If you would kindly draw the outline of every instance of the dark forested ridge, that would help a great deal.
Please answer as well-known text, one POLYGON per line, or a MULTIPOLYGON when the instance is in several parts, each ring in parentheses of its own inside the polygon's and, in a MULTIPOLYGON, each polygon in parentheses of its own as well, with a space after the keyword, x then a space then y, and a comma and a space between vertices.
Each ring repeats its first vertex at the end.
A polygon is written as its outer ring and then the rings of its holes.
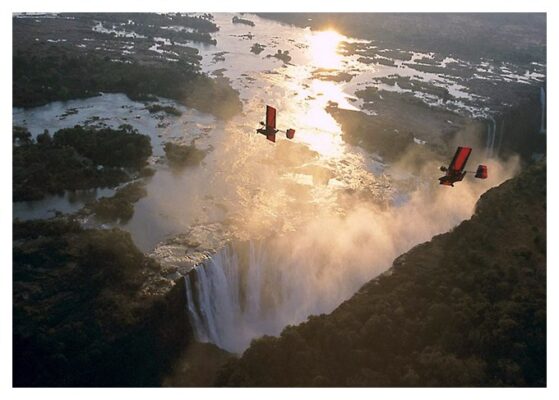
POLYGON ((59 220, 14 222, 13 280, 13 386, 159 386, 164 374, 172 366, 180 351, 191 340, 190 327, 185 309, 185 287, 182 280, 166 295, 151 295, 142 288, 150 275, 157 275, 160 267, 156 262, 144 256, 134 245, 129 234, 119 230, 83 230, 77 222, 59 220))
POLYGON ((254 341, 241 358, 229 362, 221 371, 216 383, 220 386, 546 386, 546 165, 540 162, 526 170, 518 176, 485 193, 478 202, 475 215, 448 233, 437 236, 396 259, 391 270, 364 285, 360 291, 329 315, 314 316, 299 326, 286 328, 279 338, 265 337, 254 341))

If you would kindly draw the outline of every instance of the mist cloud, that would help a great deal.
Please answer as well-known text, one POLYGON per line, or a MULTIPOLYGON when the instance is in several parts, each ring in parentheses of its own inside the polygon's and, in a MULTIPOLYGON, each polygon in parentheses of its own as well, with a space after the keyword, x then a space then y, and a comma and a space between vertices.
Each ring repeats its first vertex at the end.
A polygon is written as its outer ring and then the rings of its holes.
MULTIPOLYGON (((212 262, 204 267, 207 286, 197 288, 206 292, 208 304, 203 307, 217 310, 212 323, 215 337, 208 339, 230 351, 242 352, 249 344, 251 339, 266 334, 278 335, 285 326, 302 322, 310 315, 330 312, 342 302, 350 297, 366 282, 388 269, 395 258, 417 244, 427 241, 434 235, 448 231, 472 215, 479 196, 488 189, 515 175, 519 167, 519 159, 514 157, 504 161, 494 159, 487 162, 490 177, 486 180, 474 179, 471 174, 453 188, 440 186, 436 178, 441 175, 436 160, 425 164, 418 174, 424 178, 401 204, 388 207, 364 200, 360 197, 350 198, 343 214, 332 213, 332 208, 315 208, 313 215, 292 232, 250 242, 248 248, 234 244, 219 252, 212 262)), ((262 209, 255 207, 252 211, 253 218, 247 218, 247 222, 261 218, 262 209)), ((403 168, 405 160, 395 164, 395 168, 403 168)), ((282 217, 276 216, 278 225, 282 217)), ((469 165, 476 165, 474 159, 469 165)))

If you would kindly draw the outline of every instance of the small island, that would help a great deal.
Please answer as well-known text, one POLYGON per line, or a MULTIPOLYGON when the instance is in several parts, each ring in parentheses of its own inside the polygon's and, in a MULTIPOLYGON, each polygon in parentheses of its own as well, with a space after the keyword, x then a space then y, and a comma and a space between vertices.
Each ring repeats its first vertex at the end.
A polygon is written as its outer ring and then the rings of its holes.
POLYGON ((196 148, 194 144, 188 145, 182 145, 169 142, 164 144, 164 150, 169 163, 173 167, 179 167, 179 168, 187 166, 199 165, 205 156, 206 152, 196 148))
POLYGON ((273 55, 268 55, 268 57, 274 57, 284 62, 284 63, 288 63, 291 61, 291 57, 288 50, 283 51, 280 49, 278 49, 276 53, 273 55))
POLYGON ((250 20, 237 17, 238 16, 234 16, 231 21, 235 24, 242 24, 247 25, 253 27, 255 26, 254 22, 250 20))
POLYGON ((265 48, 266 46, 263 45, 259 43, 254 43, 251 47, 251 52, 257 55, 261 53, 265 48))
POLYGON ((129 125, 122 125, 116 129, 108 128, 96 129, 77 125, 72 128, 61 129, 52 135, 46 130, 34 140, 25 128, 17 127, 13 129, 13 201, 38 200, 43 198, 48 194, 60 194, 67 190, 77 190, 101 187, 114 187, 138 176, 147 164, 147 159, 153 153, 149 137, 141 134, 129 125))

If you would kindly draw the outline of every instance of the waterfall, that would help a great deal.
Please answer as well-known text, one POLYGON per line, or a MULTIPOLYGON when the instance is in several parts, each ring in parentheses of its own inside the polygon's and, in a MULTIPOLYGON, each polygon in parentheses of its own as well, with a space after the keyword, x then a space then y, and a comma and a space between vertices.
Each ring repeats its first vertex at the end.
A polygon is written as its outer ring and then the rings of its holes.
POLYGON ((546 131, 546 125, 545 121, 546 121, 545 117, 546 105, 546 95, 545 88, 541 86, 540 91, 540 102, 542 110, 541 112, 541 116, 540 133, 545 135, 546 131))
POLYGON ((496 136, 496 126, 497 124, 493 116, 489 116, 489 123, 487 126, 486 149, 486 158, 490 158, 493 156, 496 136))
POLYGON ((330 279, 333 278, 320 269, 324 262, 323 258, 314 255, 305 259, 284 251, 285 247, 265 242, 251 242, 243 244, 229 245, 221 249, 208 261, 196 267, 185 277, 188 305, 187 309, 196 340, 203 342, 211 342, 228 351, 240 353, 249 346, 251 339, 265 335, 279 335, 285 326, 302 322, 310 315, 331 311, 342 301, 350 296, 368 276, 355 281, 349 278, 340 284, 340 279, 330 279))
POLYGON ((235 332, 238 328, 238 319, 243 316, 241 309, 239 278, 240 280, 240 272, 238 258, 232 252, 230 247, 225 247, 210 260, 194 269, 190 274, 185 277, 189 318, 194 328, 194 333, 197 340, 203 342, 212 342, 225 349, 230 350, 237 348, 237 344, 235 332))
POLYGON ((500 122, 499 136, 499 140, 497 148, 497 154, 498 156, 501 152, 502 144, 504 136, 505 130, 504 131, 505 124, 505 120, 503 117, 500 122))
POLYGON ((249 242, 248 260, 242 262, 239 258, 239 250, 229 245, 217 252, 211 259, 195 268, 185 277, 187 294, 188 311, 196 339, 203 342, 211 342, 228 351, 237 352, 247 347, 255 333, 270 334, 278 334, 277 329, 273 329, 265 323, 271 319, 263 313, 268 312, 273 313, 273 306, 268 310, 264 308, 262 292, 266 287, 266 280, 270 276, 264 276, 265 271, 264 254, 261 249, 262 245, 257 245, 249 242))
POLYGON ((423 190, 413 193, 405 204, 388 209, 358 207, 342 217, 336 216, 317 217, 295 233, 274 236, 264 240, 230 243, 220 249, 208 260, 192 269, 186 277, 187 312, 197 340, 212 343, 230 352, 242 353, 253 339, 266 335, 278 336, 285 327, 302 323, 311 315, 329 313, 359 290, 361 286, 390 267, 395 257, 438 233, 446 231, 471 215, 475 203, 483 187, 462 185, 462 201, 458 205, 439 191, 423 190))

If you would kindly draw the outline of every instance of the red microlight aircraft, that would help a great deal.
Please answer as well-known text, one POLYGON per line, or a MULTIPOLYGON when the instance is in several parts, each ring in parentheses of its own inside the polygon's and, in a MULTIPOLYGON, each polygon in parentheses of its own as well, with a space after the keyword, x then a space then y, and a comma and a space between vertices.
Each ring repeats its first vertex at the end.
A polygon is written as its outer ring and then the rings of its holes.
MULTIPOLYGON (((275 143, 276 138, 276 134, 279 130, 276 127, 276 109, 268 105, 266 107, 266 122, 260 122, 263 128, 256 129, 258 133, 265 135, 267 139, 275 143)), ((295 129, 286 129, 286 137, 289 139, 293 139, 295 134, 295 129)))
MULTIPOLYGON (((464 169, 473 148, 468 147, 458 147, 454 156, 448 168, 443 166, 439 167, 441 171, 446 172, 445 176, 439 178, 440 184, 453 187, 455 182, 462 181, 466 173, 474 173, 474 171, 465 171, 464 169)), ((475 172, 475 177, 481 179, 487 179, 488 175, 487 166, 480 164, 475 172)))

